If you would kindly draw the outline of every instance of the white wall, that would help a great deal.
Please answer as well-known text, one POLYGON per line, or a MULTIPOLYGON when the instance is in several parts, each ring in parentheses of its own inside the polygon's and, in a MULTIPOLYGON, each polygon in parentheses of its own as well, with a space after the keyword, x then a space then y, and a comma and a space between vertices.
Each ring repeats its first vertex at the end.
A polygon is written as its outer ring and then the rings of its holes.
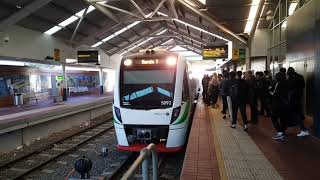
POLYGON ((76 50, 73 48, 67 45, 62 41, 52 36, 47 35, 43 33, 31 30, 17 26, 12 26, 7 30, 0 35, 1 39, 0 46, 0 56, 6 56, 26 58, 37 59, 41 60, 48 56, 53 56, 53 52, 55 48, 61 49, 60 50, 61 55, 60 59, 64 59, 69 58, 73 59, 76 58, 76 50), (4 43, 3 38, 5 36, 9 36, 11 40, 7 43, 4 43))
POLYGON ((251 45, 251 56, 267 56, 268 49, 269 43, 269 34, 270 34, 268 29, 257 29, 252 40, 251 45))

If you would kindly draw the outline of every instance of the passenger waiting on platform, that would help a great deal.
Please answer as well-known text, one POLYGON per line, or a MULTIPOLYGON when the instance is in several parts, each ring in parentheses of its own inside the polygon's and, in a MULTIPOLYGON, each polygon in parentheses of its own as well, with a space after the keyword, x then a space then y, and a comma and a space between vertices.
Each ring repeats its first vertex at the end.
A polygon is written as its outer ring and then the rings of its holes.
POLYGON ((210 80, 208 89, 209 99, 209 105, 213 105, 211 106, 215 108, 217 107, 217 101, 219 93, 219 82, 218 77, 216 73, 214 73, 211 80, 210 80))
POLYGON ((260 103, 260 112, 259 114, 263 116, 265 115, 265 111, 268 117, 270 114, 269 105, 268 107, 267 100, 267 96, 269 93, 267 82, 267 81, 264 76, 264 73, 259 71, 259 72, 256 73, 256 80, 257 98, 260 103))
POLYGON ((209 80, 210 80, 208 75, 204 75, 203 79, 202 80, 202 84, 203 90, 202 95, 203 93, 203 99, 205 103, 209 102, 207 101, 208 97, 208 93, 207 95, 209 80))
POLYGON ((224 72, 222 80, 220 82, 220 94, 222 101, 223 105, 222 114, 224 115, 223 118, 226 119, 226 113, 228 105, 227 102, 227 98, 228 92, 227 85, 229 78, 229 74, 228 72, 224 72))
POLYGON ((271 102, 271 118, 273 125, 277 132, 273 139, 278 140, 284 140, 285 136, 285 132, 287 128, 288 117, 289 111, 288 87, 286 81, 286 76, 284 73, 280 72, 275 75, 276 82, 275 86, 271 89, 270 93, 272 97, 271 102))
POLYGON ((240 109, 240 111, 244 127, 244 130, 247 131, 248 129, 247 120, 246 109, 246 105, 248 93, 248 86, 245 80, 243 79, 242 78, 242 73, 243 72, 239 71, 235 74, 237 74, 237 78, 235 82, 231 87, 231 91, 232 107, 233 114, 231 115, 233 116, 232 121, 231 127, 234 128, 236 127, 238 109, 240 109))
POLYGON ((305 117, 303 111, 303 94, 305 86, 305 82, 303 76, 295 72, 294 68, 290 67, 289 67, 287 72, 288 78, 289 93, 290 107, 290 122, 294 121, 299 125, 300 129, 301 130, 299 134, 296 135, 299 137, 308 136, 309 132, 305 126, 303 120, 304 122, 305 117))
POLYGON ((281 72, 285 74, 286 74, 286 68, 280 68, 279 72, 281 72))
POLYGON ((254 124, 258 123, 257 105, 256 88, 256 80, 252 73, 252 71, 248 71, 246 74, 246 75, 245 79, 248 85, 248 102, 250 107, 251 115, 251 122, 254 124))
POLYGON ((234 86, 236 83, 236 73, 232 71, 232 72, 228 73, 230 74, 230 77, 228 81, 227 82, 227 101, 228 109, 231 123, 232 122, 234 121, 233 118, 233 110, 232 99, 231 94, 232 96, 232 90, 234 86))

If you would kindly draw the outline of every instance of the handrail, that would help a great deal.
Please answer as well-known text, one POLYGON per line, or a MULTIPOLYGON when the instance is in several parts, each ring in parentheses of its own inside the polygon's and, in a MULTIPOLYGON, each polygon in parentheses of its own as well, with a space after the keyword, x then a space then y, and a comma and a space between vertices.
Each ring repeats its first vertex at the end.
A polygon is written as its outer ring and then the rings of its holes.
POLYGON ((135 174, 141 164, 142 164, 142 176, 143 180, 147 180, 149 179, 148 168, 148 158, 150 155, 151 153, 152 157, 152 160, 153 180, 158 180, 158 160, 157 149, 155 144, 151 143, 146 147, 141 150, 140 153, 139 157, 138 157, 121 179, 122 180, 127 180, 132 178, 135 174))

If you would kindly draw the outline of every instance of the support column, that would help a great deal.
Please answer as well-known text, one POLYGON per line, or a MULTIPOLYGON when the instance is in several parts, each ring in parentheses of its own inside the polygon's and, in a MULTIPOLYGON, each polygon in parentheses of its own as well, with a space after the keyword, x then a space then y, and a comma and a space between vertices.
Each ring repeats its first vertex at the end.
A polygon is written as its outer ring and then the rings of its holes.
POLYGON ((251 69, 251 64, 250 60, 251 54, 251 48, 247 47, 246 48, 246 52, 245 56, 246 54, 245 61, 246 68, 244 69, 249 70, 251 69))
POLYGON ((104 90, 103 83, 104 85, 103 76, 103 72, 102 68, 100 68, 99 73, 99 82, 100 86, 99 87, 99 91, 101 95, 104 94, 104 90))
POLYGON ((62 95, 63 101, 67 101, 67 95, 68 97, 67 92, 67 81, 66 66, 64 62, 62 65, 62 73, 64 77, 63 83, 62 86, 63 93, 62 95))

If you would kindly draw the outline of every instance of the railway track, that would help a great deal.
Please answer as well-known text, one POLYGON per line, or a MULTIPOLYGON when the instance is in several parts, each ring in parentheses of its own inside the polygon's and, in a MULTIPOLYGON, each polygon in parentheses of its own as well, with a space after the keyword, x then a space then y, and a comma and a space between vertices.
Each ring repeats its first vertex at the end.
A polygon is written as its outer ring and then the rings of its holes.
POLYGON ((113 125, 111 119, 106 120, 106 121, 99 123, 87 128, 80 131, 72 135, 57 141, 38 150, 34 152, 25 155, 6 163, 0 167, 0 180, 9 179, 22 179, 26 176, 33 172, 38 170, 42 167, 54 161, 60 157, 76 150, 82 145, 96 138, 113 129, 113 125))

